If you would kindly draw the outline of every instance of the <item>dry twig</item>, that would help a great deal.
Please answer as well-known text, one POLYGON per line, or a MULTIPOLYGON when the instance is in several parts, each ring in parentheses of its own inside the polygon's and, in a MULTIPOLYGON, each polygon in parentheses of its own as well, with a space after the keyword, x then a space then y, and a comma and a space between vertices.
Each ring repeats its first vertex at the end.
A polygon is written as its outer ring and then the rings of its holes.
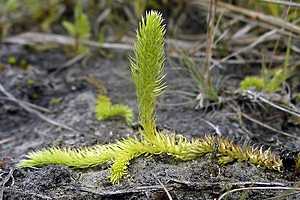
POLYGON ((239 188, 228 191, 221 195, 218 199, 219 200, 225 199, 223 198, 229 195, 229 194, 240 191, 251 190, 293 190, 300 191, 300 188, 294 187, 285 187, 279 186, 276 186, 272 187, 251 187, 239 188))
POLYGON ((222 59, 221 60, 220 62, 222 63, 235 56, 237 56, 242 53, 247 52, 255 47, 259 44, 263 42, 269 37, 272 35, 273 35, 278 31, 276 30, 272 30, 268 32, 259 37, 258 39, 249 45, 231 54, 227 56, 222 59))
POLYGON ((193 188, 197 190, 214 189, 221 189, 225 187, 229 187, 229 188, 233 187, 237 187, 237 186, 241 187, 252 186, 261 186, 259 187, 266 186, 264 187, 277 186, 286 187, 288 186, 287 183, 275 182, 253 182, 249 181, 243 182, 194 182, 186 181, 175 179, 170 179, 168 182, 180 184, 186 186, 193 188))
MULTIPOLYGON (((77 189, 81 190, 79 191, 86 192, 94 194, 105 197, 112 197, 118 195, 141 193, 148 192, 160 191, 164 190, 162 186, 160 185, 154 185, 150 186, 140 186, 132 188, 116 190, 117 191, 98 191, 83 187, 77 188, 74 189, 79 190, 77 189)), ((168 189, 172 189, 171 187, 167 187, 168 189)))
MULTIPOLYGON (((218 5, 218 11, 220 12, 224 12, 224 14, 229 13, 237 13, 241 15, 245 16, 253 21, 260 21, 269 25, 276 27, 280 30, 282 28, 291 33, 293 33, 293 36, 300 35, 300 27, 292 23, 286 21, 280 18, 268 15, 254 11, 244 8, 230 4, 222 2, 218 2, 217 7, 218 5)), ((191 3, 200 6, 208 7, 209 5, 209 0, 195 0, 191 3)))
MULTIPOLYGON (((28 32, 22 34, 4 39, 3 43, 10 43, 24 45, 45 44, 52 44, 67 45, 71 46, 75 44, 75 39, 71 37, 56 34, 44 33, 32 32, 28 32)), ((92 47, 108 49, 125 50, 132 50, 132 45, 128 44, 118 43, 101 43, 93 41, 88 40, 84 40, 83 39, 82 44, 92 47)))
POLYGON ((162 187, 167 195, 169 200, 173 200, 173 199, 171 195, 168 190, 158 178, 156 178, 158 182, 162 187))
POLYGON ((277 4, 291 7, 300 8, 300 4, 295 2, 290 1, 278 0, 259 0, 263 2, 277 4))
POLYGON ((265 103, 275 108, 288 113, 297 117, 300 117, 300 112, 296 110, 293 110, 289 108, 286 108, 282 106, 276 104, 264 97, 263 96, 262 94, 253 92, 254 91, 248 90, 247 93, 248 95, 265 103))
MULTIPOLYGON (((4 144, 11 141, 15 139, 15 137, 11 137, 4 139, 0 140, 0 145, 4 144)), ((1 136, 1 132, 0 134, 1 136)))
POLYGON ((78 133, 80 132, 72 128, 71 127, 61 123, 55 121, 44 115, 38 111, 30 107, 25 103, 24 102, 17 99, 11 94, 8 92, 6 90, 0 82, 0 91, 12 101, 17 104, 25 110, 30 113, 32 113, 34 114, 43 120, 51 124, 67 130, 78 133))
MULTIPOLYGON (((11 168, 8 174, 4 179, 2 183, 2 184, 0 192, 0 200, 3 200, 3 197, 5 185, 10 179, 13 179, 13 174, 14 170, 15 169, 11 168)), ((12 180, 12 186, 13 184, 14 180, 13 182, 12 180)))
POLYGON ((247 119, 257 124, 274 132, 276 132, 283 135, 290 137, 291 137, 298 140, 300 138, 297 136, 293 135, 289 133, 287 133, 281 130, 278 130, 266 124, 264 124, 264 123, 257 120, 242 112, 236 108, 235 107, 235 106, 230 105, 230 106, 234 111, 238 113, 239 116, 242 116, 247 119))

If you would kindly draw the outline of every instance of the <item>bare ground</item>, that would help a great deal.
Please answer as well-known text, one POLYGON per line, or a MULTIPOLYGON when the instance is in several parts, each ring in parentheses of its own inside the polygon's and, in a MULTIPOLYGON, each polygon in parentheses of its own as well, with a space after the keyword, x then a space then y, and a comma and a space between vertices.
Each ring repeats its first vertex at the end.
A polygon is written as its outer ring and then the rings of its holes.
MULTIPOLYGON (((122 120, 97 121, 94 112, 97 87, 85 80, 90 75, 103 82, 113 102, 127 104, 137 112, 133 82, 131 82, 128 68, 127 53, 121 52, 114 53, 111 58, 106 58, 95 53, 84 61, 61 70, 62 65, 69 60, 60 49, 54 49, 42 52, 14 45, 1 45, 1 63, 0 81, 8 92, 12 94, 18 99, 49 109, 50 113, 43 113, 50 118, 73 128, 77 131, 66 130, 43 121, 40 117, 28 112, 2 95, 0 99, 0 169, 3 185, 0 190, 3 194, 3 199, 124 199, 168 199, 166 189, 174 199, 215 199, 228 190, 245 186, 257 186, 257 182, 279 183, 285 186, 292 186, 300 180, 291 169, 281 172, 270 171, 245 163, 235 162, 221 167, 212 155, 208 155, 195 161, 179 162, 166 156, 142 157, 133 161, 129 168, 129 173, 119 185, 113 185, 108 181, 109 172, 108 165, 85 170, 74 170, 59 166, 49 166, 37 169, 16 169, 15 166, 28 152, 51 146, 67 146, 76 147, 113 142, 121 138, 136 134, 136 128, 127 126, 122 120), (6 64, 10 55, 17 57, 17 64, 13 65, 6 64), (23 70, 18 66, 23 59, 29 66, 27 70, 23 70)), ((244 119, 243 128, 240 124, 235 113, 227 105, 207 111, 195 109, 195 102, 189 103, 195 99, 182 94, 186 91, 195 95, 197 91, 186 71, 170 62, 166 68, 167 73, 168 91, 160 98, 157 115, 159 127, 182 134, 190 138, 203 136, 209 134, 216 134, 214 129, 204 120, 209 121, 219 128, 220 133, 240 144, 248 143, 270 147, 278 154, 284 151, 295 152, 299 148, 299 141, 273 132, 244 119), (247 128, 248 132, 243 129, 247 128)), ((299 127, 287 123, 285 114, 275 110, 267 111, 257 106, 251 109, 251 114, 269 119, 272 125, 289 132, 300 134, 299 127)), ((283 191, 265 190, 232 193, 228 199, 264 199, 288 193, 283 191)), ((236 66, 228 66, 228 70, 216 72, 220 77, 232 73, 244 75, 244 71, 236 66)), ((225 86, 234 87, 238 80, 234 79, 225 86)), ((288 199, 299 199, 299 194, 287 196, 288 199)))

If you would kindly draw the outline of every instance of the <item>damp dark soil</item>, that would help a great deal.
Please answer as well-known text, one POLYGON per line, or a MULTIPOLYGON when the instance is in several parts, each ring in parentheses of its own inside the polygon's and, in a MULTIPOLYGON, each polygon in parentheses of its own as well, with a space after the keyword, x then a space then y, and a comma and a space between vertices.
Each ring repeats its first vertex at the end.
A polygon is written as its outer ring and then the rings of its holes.
MULTIPOLYGON (((118 185, 112 185, 109 181, 109 169, 107 165, 85 170, 75 170, 60 166, 50 166, 34 169, 19 169, 14 167, 29 152, 51 146, 62 146, 78 147, 109 143, 121 138, 137 134, 136 128, 127 126, 122 120, 97 121, 94 114, 97 92, 100 87, 105 87, 113 102, 127 104, 137 113, 134 86, 130 79, 128 58, 128 52, 115 52, 102 57, 96 52, 84 59, 69 66, 64 65, 70 58, 60 49, 53 49, 41 52, 33 49, 15 45, 6 45, 2 44, 0 52, 1 65, 0 70, 0 80, 5 89, 20 101, 31 103, 42 108, 33 108, 48 117, 62 124, 72 127, 75 131, 67 130, 44 121, 36 114, 28 112, 1 93, 0 100, 0 172, 2 184, 0 188, 0 196, 7 200, 14 199, 154 199, 168 199, 166 189, 174 199, 215 199, 228 190, 244 186, 254 186, 248 182, 282 183, 291 186, 300 180, 293 170, 278 172, 257 167, 247 163, 234 162, 224 166, 219 165, 211 154, 193 161, 185 162, 179 162, 166 156, 139 157, 130 164, 128 174, 118 185), (15 59, 12 63, 12 55, 15 59)), ((270 148, 279 154, 283 149, 289 152, 298 151, 300 144, 298 140, 273 132, 247 120, 241 125, 239 118, 231 108, 226 106, 204 109, 195 109, 197 103, 193 95, 197 95, 197 89, 189 75, 184 69, 173 62, 168 62, 166 66, 168 89, 159 100, 157 115, 158 128, 164 129, 185 135, 189 138, 201 137, 205 135, 219 135, 230 138, 238 144, 246 144, 262 145, 270 148), (218 128, 218 132, 211 124, 218 128)), ((274 126, 299 136, 299 127, 286 123, 286 115, 276 110, 266 110, 249 102, 251 109, 245 107, 248 114, 266 119, 274 126)), ((248 190, 234 193, 228 196, 228 199, 264 199, 288 193, 278 190, 248 190)), ((219 70, 215 73, 217 77, 230 76, 230 73, 245 75, 244 69, 237 66, 228 66, 226 71, 219 70)), ((238 80, 229 81, 225 87, 234 88, 238 80)), ((298 199, 297 194, 284 197, 290 199, 298 199)))

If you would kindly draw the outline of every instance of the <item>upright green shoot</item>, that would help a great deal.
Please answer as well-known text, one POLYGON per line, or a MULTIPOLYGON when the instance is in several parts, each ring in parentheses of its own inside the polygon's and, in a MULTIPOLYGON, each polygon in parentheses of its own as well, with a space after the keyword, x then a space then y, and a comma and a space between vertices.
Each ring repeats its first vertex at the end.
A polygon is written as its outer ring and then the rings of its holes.
POLYGON ((82 6, 82 2, 79 0, 76 5, 75 10, 74 22, 63 21, 63 25, 64 27, 72 37, 74 37, 75 40, 74 49, 76 52, 77 53, 86 53, 88 50, 88 48, 82 45, 81 40, 87 39, 90 37, 91 33, 91 27, 90 23, 86 14, 84 14, 82 6))
POLYGON ((166 87, 164 80, 165 75, 163 70, 165 57, 164 50, 164 41, 165 29, 163 24, 163 20, 160 14, 154 11, 152 11, 146 14, 146 18, 142 18, 142 20, 137 31, 137 40, 134 49, 134 56, 131 60, 131 74, 135 84, 138 104, 139 112, 139 121, 143 129, 141 133, 146 139, 151 141, 156 134, 155 113, 155 109, 157 101, 157 97, 163 92, 166 87))

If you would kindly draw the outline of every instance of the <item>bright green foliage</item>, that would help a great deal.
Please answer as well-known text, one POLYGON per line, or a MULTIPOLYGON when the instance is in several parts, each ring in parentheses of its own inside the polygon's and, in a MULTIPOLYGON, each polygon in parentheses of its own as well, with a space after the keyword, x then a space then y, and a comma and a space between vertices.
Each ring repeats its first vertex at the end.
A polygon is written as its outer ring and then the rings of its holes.
POLYGON ((152 141, 149 142, 145 140, 140 141, 136 139, 130 138, 117 143, 120 150, 116 151, 114 164, 112 165, 110 178, 113 183, 118 182, 123 176, 127 174, 127 167, 130 161, 135 158, 145 154, 150 155, 167 154, 176 158, 180 160, 191 160, 202 155, 212 152, 212 145, 210 145, 210 137, 205 138, 190 142, 184 137, 180 135, 171 134, 163 133, 156 133, 152 141))
POLYGON ((267 82, 265 86, 265 90, 268 92, 275 92, 281 89, 282 84, 289 78, 291 74, 286 71, 283 69, 279 69, 275 71, 274 70, 272 78, 267 82))
POLYGON ((264 67, 263 68, 260 76, 249 76, 244 79, 240 84, 240 88, 244 90, 249 90, 247 89, 253 88, 257 90, 257 91, 261 91, 271 93, 279 91, 281 89, 282 85, 293 73, 294 69, 291 67, 289 67, 290 52, 291 42, 291 38, 290 36, 288 43, 289 44, 286 52, 284 65, 280 68, 273 70, 269 70, 264 67))
POLYGON ((27 157, 27 159, 22 161, 18 166, 21 167, 37 167, 52 164, 63 165, 75 168, 85 168, 92 167, 112 161, 112 163, 110 179, 112 183, 118 183, 127 173, 127 168, 131 160, 142 155, 155 154, 167 154, 181 160, 193 160, 206 154, 215 152, 218 157, 221 165, 237 160, 238 161, 247 161, 255 165, 271 169, 278 170, 282 169, 282 162, 279 157, 273 154, 269 151, 264 151, 261 149, 248 146, 242 147, 235 145, 231 141, 221 138, 210 137, 210 136, 190 141, 183 136, 179 135, 162 133, 157 133, 154 140, 150 143, 145 140, 139 140, 135 138, 127 138, 112 144, 79 149, 75 149, 65 148, 61 149, 55 148, 46 149, 38 152, 30 153, 27 157))
MULTIPOLYGON (((163 40, 164 30, 161 17, 157 12, 150 12, 142 22, 137 33, 138 40, 135 46, 135 58, 132 59, 131 68, 132 76, 136 86, 140 117, 140 122, 144 129, 142 133, 142 139, 132 138, 132 137, 124 139, 113 144, 78 149, 62 148, 52 148, 43 150, 29 154, 26 159, 19 163, 18 167, 32 167, 53 164, 64 165, 75 168, 84 168, 91 167, 110 162, 112 163, 110 179, 112 183, 118 183, 127 173, 127 169, 131 160, 142 155, 149 155, 166 154, 180 160, 190 160, 195 159, 209 153, 214 153, 219 158, 221 165, 235 160, 240 161, 247 161, 253 164, 272 169, 280 170, 282 166, 282 162, 279 157, 268 151, 247 146, 245 147, 240 147, 225 139, 210 136, 199 139, 189 140, 183 136, 164 132, 157 132, 155 128, 155 112, 156 98, 161 94, 165 87, 163 80, 164 76, 163 71, 164 52, 163 51, 163 40)), ((111 112, 112 105, 108 97, 100 96, 98 102, 96 110, 99 110, 101 118, 111 112)))
POLYGON ((104 120, 113 118, 117 117, 121 117, 125 119, 127 123, 127 124, 131 124, 133 119, 133 112, 131 108, 125 105, 119 104, 112 105, 111 101, 109 97, 103 95, 99 95, 97 99, 96 106, 96 116, 98 120, 104 120))
POLYGON ((151 140, 154 136, 156 131, 155 122, 155 110, 157 98, 164 90, 166 87, 164 80, 165 75, 163 71, 165 58, 164 51, 164 37, 165 31, 162 18, 159 13, 153 11, 146 14, 146 18, 142 20, 137 31, 137 39, 134 50, 134 56, 131 60, 131 73, 135 84, 139 111, 139 121, 144 130, 142 133, 145 138, 151 140))
POLYGON ((70 35, 71 35, 74 37, 79 37, 83 39, 88 39, 90 36, 90 24, 87 15, 84 15, 81 1, 78 1, 78 2, 75 8, 75 16, 74 23, 73 23, 66 21, 63 22, 63 26, 66 28, 70 35))
POLYGON ((111 168, 111 172, 110 179, 112 183, 116 183, 120 181, 120 179, 126 175, 127 173, 127 167, 129 164, 129 162, 135 158, 139 157, 141 155, 152 151, 152 146, 143 141, 139 141, 138 139, 132 138, 128 138, 121 141, 117 142, 117 144, 119 148, 118 150, 113 153, 115 153, 114 158, 114 162, 111 168))
POLYGON ((247 90, 252 88, 257 90, 258 91, 262 91, 264 87, 264 80, 262 78, 255 76, 249 76, 245 78, 240 84, 240 88, 244 90, 247 90))
POLYGON ((247 146, 242 147, 234 144, 233 142, 223 138, 217 138, 216 141, 218 147, 217 151, 219 154, 219 160, 220 164, 226 164, 233 161, 237 160, 238 161, 247 161, 252 164, 274 170, 280 171, 282 167, 282 161, 278 156, 274 154, 269 150, 263 150, 262 148, 247 146))
POLYGON ((53 148, 46 149, 36 152, 29 153, 27 156, 27 159, 19 163, 18 167, 34 167, 43 166, 51 164, 62 165, 75 168, 85 168, 100 165, 110 160, 114 154, 114 150, 117 146, 113 144, 104 145, 103 146, 99 145, 92 147, 84 148, 80 149, 60 148, 53 147, 53 148))
POLYGON ((290 70, 278 69, 276 70, 265 70, 265 72, 260 76, 250 76, 245 78, 240 84, 240 88, 244 90, 246 90, 252 88, 256 89, 258 91, 271 92, 269 93, 275 92, 280 90, 283 83, 292 75, 292 71, 290 70))
POLYGON ((82 2, 79 0, 76 5, 75 10, 74 22, 72 23, 73 22, 64 21, 63 24, 64 27, 68 32, 71 36, 75 38, 75 49, 77 53, 84 53, 88 51, 88 48, 84 46, 80 43, 80 40, 88 39, 90 37, 91 33, 91 26, 87 15, 83 13, 82 2))

